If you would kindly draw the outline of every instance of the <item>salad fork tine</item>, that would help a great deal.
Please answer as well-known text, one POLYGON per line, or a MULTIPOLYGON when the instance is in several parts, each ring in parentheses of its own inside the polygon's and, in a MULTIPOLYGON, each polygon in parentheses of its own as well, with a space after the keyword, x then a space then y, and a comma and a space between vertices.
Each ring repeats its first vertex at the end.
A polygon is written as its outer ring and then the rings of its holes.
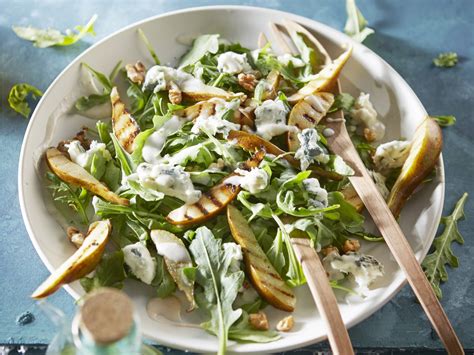
MULTIPOLYGON (((462 346, 449 320, 424 273, 400 227, 374 183, 354 146, 346 128, 343 112, 340 110, 331 114, 331 120, 325 119, 325 126, 334 130, 335 134, 327 139, 329 147, 333 153, 340 156, 352 167, 355 172, 349 179, 370 214, 397 262, 405 274, 413 290, 434 328, 450 354, 465 354, 462 346)), ((312 34, 301 26, 289 20, 285 20, 284 28, 288 31, 296 30, 305 34, 312 43, 320 43, 312 34)), ((342 93, 339 79, 332 93, 337 94, 342 93)), ((277 28, 276 24, 271 28, 277 28)))

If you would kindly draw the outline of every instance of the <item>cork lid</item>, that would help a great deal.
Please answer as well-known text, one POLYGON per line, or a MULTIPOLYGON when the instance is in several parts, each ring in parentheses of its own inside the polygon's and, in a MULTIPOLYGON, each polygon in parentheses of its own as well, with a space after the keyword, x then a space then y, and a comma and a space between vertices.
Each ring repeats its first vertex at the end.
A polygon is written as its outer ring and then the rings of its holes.
POLYGON ((117 341, 127 336, 133 324, 133 304, 129 297, 124 292, 111 288, 103 288, 90 294, 86 299, 80 311, 80 327, 81 331, 92 337, 95 342, 101 344, 109 344, 117 341))

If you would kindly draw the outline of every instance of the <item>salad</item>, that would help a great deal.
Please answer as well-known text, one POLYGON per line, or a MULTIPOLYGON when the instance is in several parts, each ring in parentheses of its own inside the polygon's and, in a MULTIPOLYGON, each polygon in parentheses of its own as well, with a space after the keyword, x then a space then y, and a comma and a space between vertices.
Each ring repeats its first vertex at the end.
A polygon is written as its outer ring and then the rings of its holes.
POLYGON ((202 314, 202 328, 218 337, 220 353, 224 352, 228 341, 266 342, 278 339, 280 332, 290 331, 295 321, 291 315, 297 303, 294 290, 307 282, 291 244, 291 237, 309 238, 322 259, 333 288, 364 298, 375 279, 384 274, 382 262, 360 251, 362 242, 381 242, 382 238, 364 230, 363 205, 348 179, 355 171, 327 147, 327 139, 335 133, 324 125, 334 111, 343 110, 351 137, 382 195, 392 201, 391 191, 410 153, 411 142, 402 140, 380 144, 386 133, 367 92, 354 97, 346 93, 334 95, 332 90, 342 68, 352 53, 349 47, 336 60, 325 62, 303 33, 290 34, 300 54, 276 54, 268 42, 256 49, 249 49, 213 34, 198 36, 176 66, 163 65, 141 31, 155 64, 147 66, 140 61, 124 65, 119 63, 109 76, 83 64, 84 73, 99 89, 75 102, 75 109, 85 115, 99 107, 107 109, 100 121, 46 151, 45 160, 49 169, 45 176, 45 184, 58 208, 72 223, 65 233, 79 250, 32 294, 36 299, 51 294, 63 284, 79 279, 85 291, 90 292, 100 287, 122 287, 125 279, 133 279, 155 290, 157 297, 165 299, 179 293, 184 295, 186 311, 202 314), (266 314, 273 307, 290 313, 275 326, 270 327, 266 314))

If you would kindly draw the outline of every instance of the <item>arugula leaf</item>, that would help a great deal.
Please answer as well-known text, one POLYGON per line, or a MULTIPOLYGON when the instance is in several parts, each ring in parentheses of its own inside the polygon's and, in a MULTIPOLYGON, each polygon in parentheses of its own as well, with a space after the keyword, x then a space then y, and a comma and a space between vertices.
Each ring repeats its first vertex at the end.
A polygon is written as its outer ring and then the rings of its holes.
POLYGON ((202 324, 203 328, 209 332, 215 334, 219 339, 219 349, 218 354, 225 354, 227 342, 229 335, 229 328, 242 316, 242 309, 233 310, 232 304, 236 298, 239 290, 243 283, 244 275, 243 271, 231 272, 229 269, 232 259, 231 251, 223 249, 221 240, 215 238, 210 230, 205 227, 201 227, 196 230, 196 236, 191 243, 189 248, 197 265, 196 282, 203 288, 202 292, 196 294, 196 299, 201 309, 206 310, 210 316, 210 320, 202 324))
POLYGON ((447 68, 455 66, 458 62, 458 57, 457 53, 453 52, 443 52, 445 53, 440 53, 437 57, 433 59, 433 64, 438 67, 442 67, 447 68))
POLYGON ((445 115, 447 116, 429 116, 432 118, 442 127, 446 127, 454 125, 456 123, 456 119, 455 116, 449 115, 445 115))
POLYGON ((357 41, 362 43, 369 35, 374 33, 375 31, 367 26, 368 23, 356 5, 355 0, 346 0, 346 11, 348 17, 344 28, 344 32, 352 38, 357 41))
POLYGON ((35 47, 44 48, 54 46, 68 46, 74 44, 88 34, 94 36, 95 36, 94 28, 93 26, 98 16, 94 14, 85 26, 79 25, 75 27, 75 32, 69 29, 67 29, 63 35, 59 30, 53 29, 42 29, 31 27, 12 26, 12 28, 18 37, 33 42, 35 47))
POLYGON ((345 113, 349 112, 354 104, 355 100, 353 96, 347 93, 341 93, 336 96, 333 104, 329 110, 328 109, 328 113, 334 112, 342 109, 345 113))
POLYGON ((256 330, 251 327, 249 323, 248 316, 247 312, 243 311, 241 318, 229 329, 229 339, 235 340, 239 342, 249 342, 264 343, 271 342, 277 340, 281 337, 278 332, 271 330, 264 331, 260 330, 256 330))
POLYGON ((32 110, 26 101, 28 95, 31 94, 32 98, 35 99, 42 96, 43 94, 40 90, 33 86, 26 83, 22 83, 16 84, 11 88, 8 98, 8 102, 11 108, 15 111, 27 118, 32 110))
POLYGON ((208 53, 216 54, 219 49, 219 34, 210 34, 206 35, 202 35, 196 38, 193 42, 193 47, 183 57, 179 66, 179 68, 183 68, 188 66, 194 64, 199 61, 208 53))
POLYGON ((79 214, 81 221, 84 225, 89 225, 89 220, 86 209, 89 203, 89 194, 84 194, 81 192, 86 191, 80 188, 73 187, 59 179, 56 175, 50 172, 46 172, 46 177, 50 182, 48 189, 52 190, 53 200, 58 202, 63 203, 68 206, 74 210, 79 214))
POLYGON ((98 80, 103 87, 103 90, 101 94, 96 93, 86 96, 81 97, 77 100, 75 104, 75 108, 79 111, 85 111, 95 106, 103 104, 110 100, 110 93, 113 87, 113 82, 121 66, 122 62, 123 61, 119 61, 112 70, 110 75, 108 76, 96 70, 90 66, 86 63, 81 63, 87 70, 91 72, 94 77, 98 80))
POLYGON ((144 32, 140 27, 138 30, 138 32, 140 37, 144 43, 153 59, 156 65, 160 65, 160 61, 147 37, 146 36, 144 32))
POLYGON ((119 250, 112 253, 104 254, 95 270, 95 274, 91 277, 85 277, 80 280, 80 283, 86 292, 90 292, 101 287, 113 287, 121 289, 123 286, 123 282, 126 278, 126 275, 124 267, 124 255, 122 250, 119 250))
POLYGON ((156 275, 154 279, 151 284, 152 286, 156 288, 157 292, 157 296, 160 298, 164 298, 170 296, 176 289, 176 285, 172 277, 168 271, 163 257, 157 254, 155 257, 157 261, 156 275))
POLYGON ((464 240, 458 229, 457 222, 464 219, 464 207, 469 193, 464 193, 463 195, 456 204, 454 210, 451 215, 442 218, 439 224, 444 224, 445 228, 441 235, 436 238, 433 243, 433 252, 427 256, 422 263, 422 266, 438 298, 442 299, 442 292, 439 284, 448 281, 448 275, 445 264, 447 264, 453 268, 459 267, 459 259, 452 253, 451 244, 455 241, 460 244, 464 244, 464 240))

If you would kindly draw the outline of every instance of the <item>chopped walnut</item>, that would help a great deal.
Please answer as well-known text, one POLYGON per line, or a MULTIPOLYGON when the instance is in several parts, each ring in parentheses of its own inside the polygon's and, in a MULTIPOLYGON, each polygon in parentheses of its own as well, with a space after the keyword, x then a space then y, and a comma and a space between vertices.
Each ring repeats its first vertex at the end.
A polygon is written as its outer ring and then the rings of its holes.
POLYGON ((75 227, 72 226, 68 227, 66 231, 68 239, 78 248, 82 246, 83 243, 85 238, 83 234, 75 227))
POLYGON ((256 78, 254 74, 246 73, 240 73, 238 76, 238 81, 239 85, 245 89, 245 90, 253 92, 257 83, 257 82, 256 78))
POLYGON ((67 153, 68 151, 66 144, 68 144, 72 141, 74 140, 78 140, 81 144, 81 145, 84 149, 88 150, 90 147, 91 142, 89 138, 86 137, 86 134, 87 128, 85 127, 75 135, 72 139, 60 141, 56 148, 63 153, 67 153))
POLYGON ((330 254, 336 252, 334 253, 339 253, 339 252, 338 248, 331 245, 330 246, 323 248, 321 251, 324 256, 328 256, 330 254))
POLYGON ((349 239, 347 240, 346 240, 342 248, 343 249, 343 253, 346 254, 350 252, 355 252, 359 250, 360 248, 360 242, 357 240, 353 239, 349 239))
POLYGON ((292 315, 291 315, 282 319, 277 323, 276 328, 279 331, 287 332, 291 330, 293 328, 294 324, 294 319, 292 315))
POLYGON ((368 128, 364 128, 363 134, 365 139, 369 142, 372 142, 376 140, 376 136, 374 132, 370 129, 368 128))
POLYGON ((168 92, 169 99, 172 104, 180 104, 182 100, 182 93, 178 86, 173 82, 170 82, 169 87, 169 94, 168 92))
POLYGON ((265 313, 261 311, 257 312, 259 313, 254 313, 249 315, 249 322, 252 327, 257 330, 267 330, 269 329, 269 325, 268 320, 265 313))
POLYGON ((127 73, 127 77, 134 83, 141 85, 143 82, 145 78, 145 73, 146 69, 143 63, 139 61, 138 61, 133 65, 128 63, 125 67, 127 73))

